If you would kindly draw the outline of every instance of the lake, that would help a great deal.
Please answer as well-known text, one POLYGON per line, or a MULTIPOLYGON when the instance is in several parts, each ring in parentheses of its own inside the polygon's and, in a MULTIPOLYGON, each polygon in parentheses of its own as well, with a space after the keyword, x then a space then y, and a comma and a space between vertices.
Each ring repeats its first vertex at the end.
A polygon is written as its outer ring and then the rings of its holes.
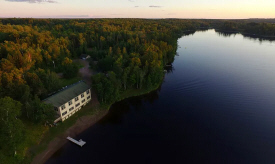
POLYGON ((216 163, 270 163, 275 164, 275 42, 255 39, 236 34, 232 35, 214 32, 214 30, 198 31, 193 34, 184 36, 178 40, 179 48, 172 69, 166 73, 163 84, 158 90, 146 95, 127 99, 113 105, 108 114, 99 122, 78 136, 77 139, 82 139, 88 143, 82 148, 69 142, 51 157, 47 162, 48 164, 67 163, 91 163, 95 164, 108 163, 216 163))

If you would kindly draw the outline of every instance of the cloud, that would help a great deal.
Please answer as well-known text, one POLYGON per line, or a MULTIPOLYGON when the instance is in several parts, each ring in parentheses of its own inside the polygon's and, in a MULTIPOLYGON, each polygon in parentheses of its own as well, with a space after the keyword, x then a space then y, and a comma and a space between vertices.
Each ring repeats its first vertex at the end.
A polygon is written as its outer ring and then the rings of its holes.
POLYGON ((136 0, 127 0, 131 2, 136 2, 136 0))
POLYGON ((93 15, 92 18, 107 18, 107 16, 105 15, 93 15))
POLYGON ((88 15, 62 15, 61 17, 75 18, 86 18, 90 16, 88 15))
POLYGON ((6 0, 4 1, 15 2, 21 2, 36 3, 57 3, 57 1, 53 0, 6 0))
POLYGON ((155 8, 161 8, 162 6, 151 5, 148 7, 155 8))
POLYGON ((176 15, 178 13, 169 13, 166 15, 176 15))
POLYGON ((38 18, 88 18, 91 16, 87 15, 53 15, 49 16, 41 16, 38 18))
POLYGON ((133 7, 138 8, 140 6, 135 6, 133 7))

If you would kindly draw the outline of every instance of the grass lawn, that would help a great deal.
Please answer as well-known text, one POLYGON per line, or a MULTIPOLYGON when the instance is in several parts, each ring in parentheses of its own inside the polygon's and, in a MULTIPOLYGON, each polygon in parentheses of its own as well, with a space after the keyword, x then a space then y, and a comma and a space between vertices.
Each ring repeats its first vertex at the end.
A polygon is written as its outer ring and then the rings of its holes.
POLYGON ((146 88, 140 89, 129 89, 125 91, 122 92, 120 96, 121 96, 120 99, 121 100, 131 97, 138 96, 149 93, 155 90, 157 90, 162 83, 161 81, 161 83, 149 89, 144 89, 146 88))
POLYGON ((60 78, 62 79, 60 79, 61 83, 61 84, 63 87, 66 86, 73 84, 83 79, 79 76, 76 77, 71 79, 60 78))

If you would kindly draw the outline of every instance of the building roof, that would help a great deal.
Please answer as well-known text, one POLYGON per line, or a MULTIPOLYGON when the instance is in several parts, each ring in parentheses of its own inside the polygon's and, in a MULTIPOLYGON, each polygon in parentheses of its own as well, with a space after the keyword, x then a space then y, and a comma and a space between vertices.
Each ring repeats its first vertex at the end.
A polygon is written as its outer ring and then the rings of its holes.
POLYGON ((90 55, 84 54, 83 54, 79 56, 81 57, 79 58, 86 58, 90 57, 90 55))
POLYGON ((54 105, 54 106, 58 107, 64 104, 81 94, 91 88, 85 83, 82 81, 79 82, 69 86, 64 87, 64 89, 59 91, 55 94, 43 100, 45 103, 49 103, 54 105))

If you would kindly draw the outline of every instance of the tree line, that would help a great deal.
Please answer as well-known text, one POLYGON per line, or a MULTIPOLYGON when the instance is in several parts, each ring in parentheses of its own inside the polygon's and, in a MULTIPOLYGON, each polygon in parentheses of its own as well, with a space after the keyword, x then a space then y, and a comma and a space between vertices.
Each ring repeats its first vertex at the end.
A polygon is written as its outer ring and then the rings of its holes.
POLYGON ((103 103, 109 103, 118 100, 122 92, 129 89, 149 89, 154 88, 161 83, 164 73, 163 73, 165 65, 172 63, 177 49, 177 39, 183 35, 186 31, 194 31, 201 27, 209 27, 208 23, 202 21, 186 20, 175 20, 171 19, 165 20, 151 20, 129 19, 120 19, 116 20, 106 20, 102 21, 100 26, 93 23, 86 37, 88 47, 92 47, 87 50, 87 53, 92 57, 91 66, 101 72, 92 77, 93 83, 93 87, 97 94, 99 101, 103 103))
POLYGON ((232 32, 240 32, 246 34, 256 35, 270 37, 275 37, 275 25, 274 21, 265 20, 265 19, 260 20, 254 19, 248 19, 246 20, 210 20, 206 21, 210 24, 210 26, 215 28, 216 29, 232 32))

